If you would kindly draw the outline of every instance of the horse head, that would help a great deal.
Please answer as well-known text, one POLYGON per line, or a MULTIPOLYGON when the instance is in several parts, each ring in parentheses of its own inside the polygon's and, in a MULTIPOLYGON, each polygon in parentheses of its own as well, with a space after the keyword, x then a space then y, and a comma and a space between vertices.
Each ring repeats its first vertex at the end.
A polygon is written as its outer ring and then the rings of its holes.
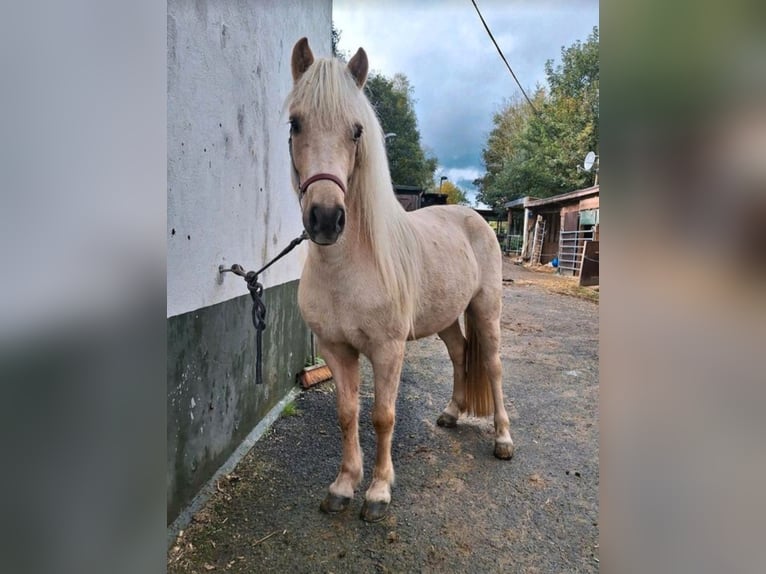
POLYGON ((290 138, 289 142, 293 171, 293 180, 301 203, 303 225, 310 238, 319 245, 331 245, 338 241, 346 225, 347 188, 357 161, 358 150, 363 133, 363 118, 356 115, 354 101, 364 97, 362 90, 367 77, 368 62, 366 53, 360 48, 340 74, 335 72, 338 63, 328 60, 315 60, 306 38, 302 38, 294 45, 291 63, 294 86, 289 108, 290 138))

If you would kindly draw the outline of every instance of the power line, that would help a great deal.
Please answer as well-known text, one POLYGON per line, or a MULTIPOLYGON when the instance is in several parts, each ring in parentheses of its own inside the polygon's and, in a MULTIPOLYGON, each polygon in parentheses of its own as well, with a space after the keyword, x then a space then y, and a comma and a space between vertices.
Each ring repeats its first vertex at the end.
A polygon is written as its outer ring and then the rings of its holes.
POLYGON ((523 88, 507 60, 495 39, 480 11, 475 0, 471 0, 479 16, 484 27, 502 59, 516 83, 532 109, 537 115, 539 113, 523 88))

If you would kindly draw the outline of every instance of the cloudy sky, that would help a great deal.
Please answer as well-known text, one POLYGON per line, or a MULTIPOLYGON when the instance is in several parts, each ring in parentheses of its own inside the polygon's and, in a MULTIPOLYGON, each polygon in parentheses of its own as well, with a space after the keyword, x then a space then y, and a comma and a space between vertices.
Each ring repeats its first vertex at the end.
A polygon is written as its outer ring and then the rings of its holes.
MULTIPOLYGON (((438 157, 440 165, 435 177, 444 175, 467 191, 472 202, 475 194, 471 181, 484 173, 480 152, 492 127, 492 114, 502 106, 503 100, 521 94, 485 30, 470 0, 333 0, 333 21, 341 33, 340 50, 353 54, 360 45, 368 54, 371 69, 389 77, 398 72, 405 73, 414 89, 415 107, 423 145, 438 157)), ((511 66, 529 95, 537 84, 545 84, 544 64, 549 58, 559 62, 561 47, 586 38, 598 21, 598 0, 475 0, 484 18, 511 66)))

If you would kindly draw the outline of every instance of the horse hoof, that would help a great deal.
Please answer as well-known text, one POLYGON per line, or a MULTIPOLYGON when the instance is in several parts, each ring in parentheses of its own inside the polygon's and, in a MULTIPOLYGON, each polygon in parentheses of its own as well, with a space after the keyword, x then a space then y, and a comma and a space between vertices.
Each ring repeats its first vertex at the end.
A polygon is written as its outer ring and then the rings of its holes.
POLYGON ((368 522, 378 522, 384 519, 388 514, 389 503, 381 501, 373 502, 364 501, 360 515, 362 519, 368 522))
POLYGON ((514 447, 513 443, 495 443, 494 454, 496 458, 504 460, 508 460, 512 458, 514 451, 514 447))
POLYGON ((442 427, 453 428, 457 426, 457 417, 445 412, 444 412, 437 418, 437 425, 442 427))
POLYGON ((349 506, 351 499, 350 497, 339 496, 329 493, 320 504, 320 510, 330 515, 337 514, 345 510, 349 506))

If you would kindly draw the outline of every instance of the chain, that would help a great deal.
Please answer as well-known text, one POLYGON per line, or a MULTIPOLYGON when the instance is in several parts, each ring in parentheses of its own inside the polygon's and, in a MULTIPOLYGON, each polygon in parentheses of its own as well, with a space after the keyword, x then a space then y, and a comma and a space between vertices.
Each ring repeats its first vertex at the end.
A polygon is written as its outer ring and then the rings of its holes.
POLYGON ((244 278, 253 301, 251 314, 253 325, 256 331, 256 384, 261 384, 263 380, 262 371, 262 334, 266 327, 266 307, 262 298, 264 286, 258 281, 259 275, 267 269, 274 263, 286 255, 309 236, 304 231, 301 235, 292 240, 288 246, 258 271, 245 271, 241 265, 235 264, 227 269, 220 265, 219 273, 231 272, 244 278))

